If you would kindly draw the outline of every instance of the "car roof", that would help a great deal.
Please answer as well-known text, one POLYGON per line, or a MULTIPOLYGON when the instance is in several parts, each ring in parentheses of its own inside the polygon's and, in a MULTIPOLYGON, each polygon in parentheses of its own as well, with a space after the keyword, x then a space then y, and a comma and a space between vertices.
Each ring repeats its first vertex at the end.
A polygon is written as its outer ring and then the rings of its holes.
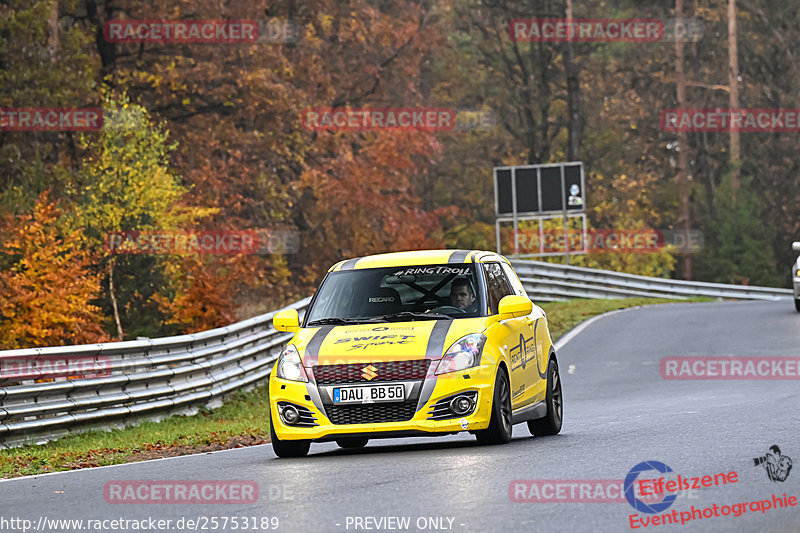
POLYGON ((390 267, 399 267, 413 265, 448 264, 460 264, 494 262, 509 262, 506 258, 496 253, 482 250, 445 250, 423 250, 388 253, 361 257, 341 261, 330 268, 329 272, 344 270, 390 267))

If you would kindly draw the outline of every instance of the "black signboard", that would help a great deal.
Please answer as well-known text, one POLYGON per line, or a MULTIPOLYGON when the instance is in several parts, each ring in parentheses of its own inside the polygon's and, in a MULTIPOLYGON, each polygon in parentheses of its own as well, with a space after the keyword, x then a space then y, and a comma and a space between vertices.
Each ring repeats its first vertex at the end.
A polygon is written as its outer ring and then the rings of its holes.
POLYGON ((495 204, 497 216, 528 215, 566 211, 581 212, 585 210, 585 198, 583 172, 583 164, 579 162, 509 167, 498 167, 494 169, 495 179, 495 204))

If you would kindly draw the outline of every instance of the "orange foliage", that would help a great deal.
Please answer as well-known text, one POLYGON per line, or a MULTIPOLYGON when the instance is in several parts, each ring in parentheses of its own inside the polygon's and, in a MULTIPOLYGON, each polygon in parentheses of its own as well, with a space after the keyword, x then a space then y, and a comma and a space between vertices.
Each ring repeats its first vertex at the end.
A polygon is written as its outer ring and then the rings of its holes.
POLYGON ((381 132, 364 140, 357 157, 354 153, 352 135, 322 134, 329 137, 327 144, 330 152, 338 155, 317 161, 315 166, 306 170, 300 181, 308 192, 306 205, 309 211, 309 232, 304 244, 314 250, 307 263, 321 268, 344 258, 382 252, 444 247, 437 213, 421 210, 421 201, 414 193, 410 178, 420 172, 415 161, 431 158, 439 147, 432 135, 419 132, 381 132))
POLYGON ((234 321, 230 297, 234 281, 216 268, 211 268, 197 256, 188 255, 181 258, 179 270, 173 284, 177 291, 176 295, 171 299, 157 293, 153 297, 165 315, 172 317, 165 323, 180 325, 183 333, 191 333, 226 325, 234 321))
POLYGON ((49 201, 45 192, 38 199, 32 214, 6 218, 4 231, 9 237, 0 245, 0 250, 13 258, 11 269, 0 272, 0 344, 8 349, 108 341, 108 337, 101 327, 102 317, 97 306, 89 303, 100 294, 100 278, 91 271, 92 258, 80 248, 80 231, 64 233, 59 227, 60 212, 56 204, 49 201))

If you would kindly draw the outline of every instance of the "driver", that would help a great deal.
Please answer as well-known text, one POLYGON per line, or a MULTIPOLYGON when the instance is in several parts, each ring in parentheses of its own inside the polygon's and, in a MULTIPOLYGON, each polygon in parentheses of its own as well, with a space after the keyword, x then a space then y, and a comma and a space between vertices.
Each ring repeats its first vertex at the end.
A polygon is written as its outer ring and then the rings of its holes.
POLYGON ((477 312, 477 307, 476 300, 474 291, 468 279, 462 277, 454 279, 451 285, 450 299, 452 306, 457 307, 466 313, 477 312))

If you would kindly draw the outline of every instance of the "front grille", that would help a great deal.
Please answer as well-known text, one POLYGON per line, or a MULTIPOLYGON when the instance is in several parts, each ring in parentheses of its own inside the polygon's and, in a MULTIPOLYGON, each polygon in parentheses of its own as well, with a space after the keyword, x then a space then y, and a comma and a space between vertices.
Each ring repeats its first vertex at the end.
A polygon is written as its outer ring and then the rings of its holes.
POLYGON ((409 421, 416 413, 417 400, 407 400, 403 402, 350 405, 329 405, 325 407, 326 413, 333 424, 342 425, 346 424, 377 423, 409 421))
POLYGON ((426 377, 431 360, 425 359, 400 361, 382 362, 371 363, 375 376, 372 380, 367 380, 362 374, 365 368, 370 365, 366 363, 350 364, 319 365, 313 368, 313 372, 317 385, 360 383, 405 380, 421 380, 426 377))

